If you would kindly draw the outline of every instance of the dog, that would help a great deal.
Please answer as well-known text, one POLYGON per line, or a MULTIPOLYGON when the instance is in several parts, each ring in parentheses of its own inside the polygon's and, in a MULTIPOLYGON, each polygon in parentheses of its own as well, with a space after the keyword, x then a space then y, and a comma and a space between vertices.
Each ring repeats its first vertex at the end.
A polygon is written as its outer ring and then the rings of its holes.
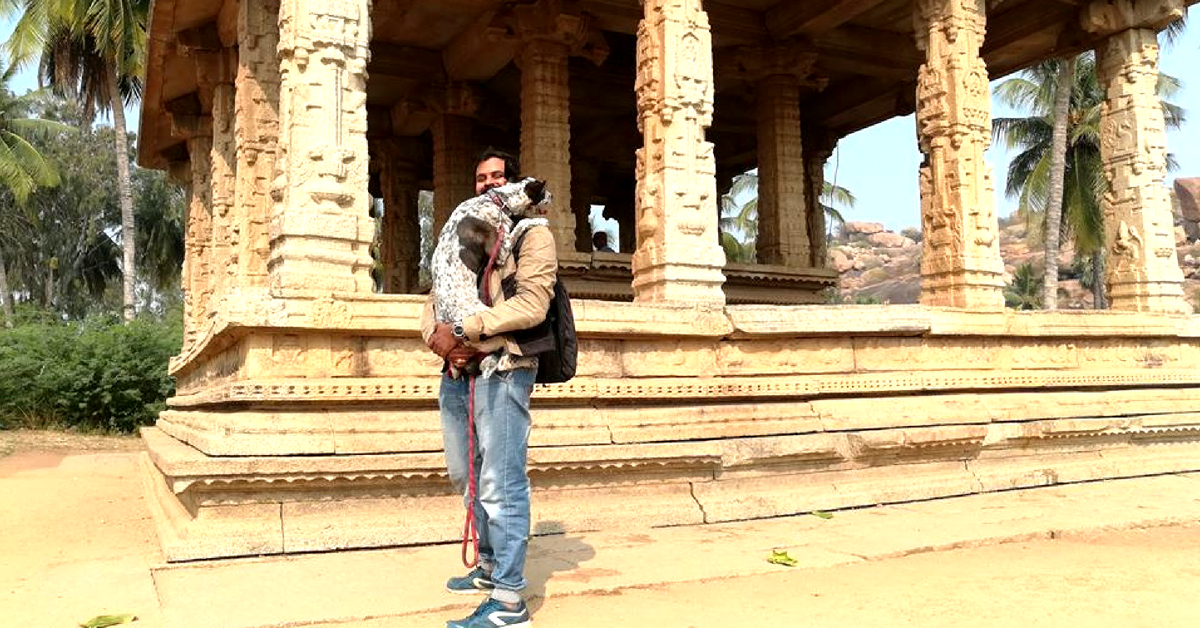
MULTIPOLYGON (((480 297, 479 280, 493 251, 497 249, 495 267, 499 267, 511 254, 513 245, 525 231, 535 226, 547 225, 548 221, 540 216, 551 201, 551 195, 543 181, 528 178, 491 189, 458 205, 442 227, 431 261, 432 286, 436 320, 454 324, 487 308, 480 297)), ((504 351, 498 357, 493 350, 479 365, 482 376, 489 377, 505 358, 512 360, 504 351)), ((455 369, 451 375, 459 375, 455 369)))

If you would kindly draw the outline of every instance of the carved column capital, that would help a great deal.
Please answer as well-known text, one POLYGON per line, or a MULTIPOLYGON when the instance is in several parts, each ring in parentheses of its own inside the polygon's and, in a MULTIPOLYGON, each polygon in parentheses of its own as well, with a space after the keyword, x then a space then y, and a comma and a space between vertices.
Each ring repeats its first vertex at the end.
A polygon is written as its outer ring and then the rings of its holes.
POLYGON ((1183 17, 1186 8, 1184 0, 1093 0, 1080 11, 1080 23, 1083 29, 1091 33, 1111 34, 1130 29, 1140 28, 1158 30, 1183 17))
MULTIPOLYGON (((516 5, 501 13, 493 23, 503 26, 509 36, 528 45, 535 42, 547 42, 565 46, 569 55, 585 57, 598 66, 605 61, 610 51, 602 32, 595 26, 593 16, 580 10, 574 2, 559 0, 539 0, 534 3, 516 5)), ((516 59, 521 63, 521 55, 516 59)))
POLYGON ((727 76, 731 76, 752 84, 774 76, 793 77, 800 86, 822 90, 826 85, 829 79, 815 75, 814 68, 818 55, 814 45, 808 40, 801 38, 794 38, 788 40, 770 43, 759 46, 741 46, 733 48, 729 53, 717 58, 718 73, 727 76))
MULTIPOLYGON (((477 116, 484 102, 484 91, 478 86, 471 83, 454 81, 438 86, 431 90, 423 102, 433 113, 443 115, 451 115, 469 118, 473 118, 477 116)), ((420 111, 420 105, 414 103, 408 106, 408 110, 415 112, 420 111)))

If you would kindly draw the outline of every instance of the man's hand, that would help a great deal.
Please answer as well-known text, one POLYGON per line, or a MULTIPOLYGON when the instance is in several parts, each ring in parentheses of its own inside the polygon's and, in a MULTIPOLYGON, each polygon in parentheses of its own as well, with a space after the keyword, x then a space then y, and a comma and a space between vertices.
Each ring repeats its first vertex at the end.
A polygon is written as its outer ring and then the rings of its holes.
POLYGON ((453 335, 453 329, 448 323, 438 322, 435 326, 433 333, 430 338, 428 344, 429 348, 436 354, 444 359, 448 359, 449 354, 454 350, 462 346, 461 340, 453 335))
POLYGON ((450 351, 446 358, 453 366, 460 368, 466 365, 477 353, 476 349, 465 344, 461 344, 450 351))

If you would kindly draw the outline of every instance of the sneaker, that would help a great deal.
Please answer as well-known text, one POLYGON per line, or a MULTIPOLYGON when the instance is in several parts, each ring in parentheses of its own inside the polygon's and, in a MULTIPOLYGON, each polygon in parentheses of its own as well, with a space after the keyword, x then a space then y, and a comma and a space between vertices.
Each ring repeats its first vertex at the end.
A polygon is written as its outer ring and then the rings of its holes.
POLYGON ((447 628, 527 628, 532 625, 530 615, 524 601, 520 602, 515 610, 510 610, 501 602, 489 597, 468 617, 458 620, 447 622, 447 628))
POLYGON ((491 592, 495 587, 494 583, 491 581, 489 573, 484 571, 481 567, 476 567, 465 576, 449 578, 446 584, 447 591, 457 594, 473 594, 481 592, 491 592))

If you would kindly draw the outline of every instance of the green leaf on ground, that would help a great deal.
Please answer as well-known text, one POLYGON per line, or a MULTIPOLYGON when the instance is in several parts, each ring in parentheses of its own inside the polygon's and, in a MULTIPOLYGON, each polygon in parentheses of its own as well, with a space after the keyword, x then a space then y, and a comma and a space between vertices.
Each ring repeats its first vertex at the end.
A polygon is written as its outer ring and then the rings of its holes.
POLYGON ((819 510, 815 510, 809 513, 824 520, 832 519, 834 515, 831 513, 819 510))
POLYGON ((112 626, 129 623, 137 619, 134 614, 122 614, 120 615, 101 615, 93 618, 85 623, 79 624, 82 628, 106 628, 112 626))
POLYGON ((770 563, 791 567, 795 566, 799 563, 796 559, 789 556, 786 550, 777 550, 772 550, 772 554, 768 557, 767 561, 770 563))

